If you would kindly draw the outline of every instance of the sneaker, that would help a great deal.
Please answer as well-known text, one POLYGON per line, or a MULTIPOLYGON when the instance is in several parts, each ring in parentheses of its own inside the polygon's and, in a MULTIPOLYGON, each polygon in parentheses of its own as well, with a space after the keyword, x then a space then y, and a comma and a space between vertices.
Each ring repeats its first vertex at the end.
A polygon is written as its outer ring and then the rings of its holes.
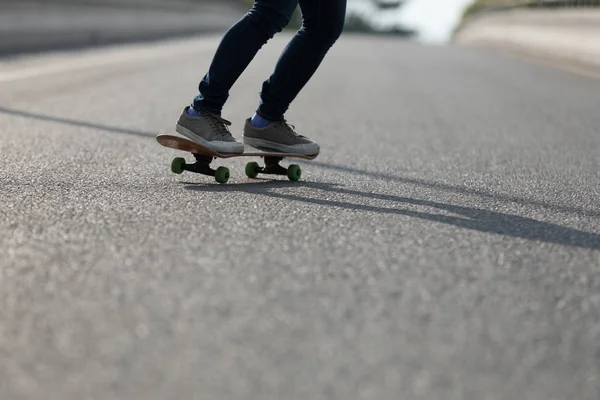
POLYGON ((267 126, 263 128, 256 128, 250 122, 250 118, 248 118, 245 124, 243 138, 244 143, 253 147, 278 151, 288 153, 294 153, 306 155, 314 155, 319 153, 320 147, 316 142, 295 132, 293 126, 288 124, 285 120, 278 122, 272 122, 267 126))
POLYGON ((191 140, 220 153, 244 153, 244 144, 235 140, 228 128, 231 123, 219 116, 206 111, 201 111, 198 116, 191 116, 187 113, 188 107, 186 107, 179 119, 176 126, 176 131, 191 140))

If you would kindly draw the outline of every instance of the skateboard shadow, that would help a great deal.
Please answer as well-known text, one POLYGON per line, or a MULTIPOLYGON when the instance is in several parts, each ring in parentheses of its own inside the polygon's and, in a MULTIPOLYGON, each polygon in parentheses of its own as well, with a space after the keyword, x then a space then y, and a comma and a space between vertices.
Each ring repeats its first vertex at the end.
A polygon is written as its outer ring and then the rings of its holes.
MULTIPOLYGON (((528 206, 536 206, 559 212, 572 213, 583 216, 600 217, 600 211, 596 211, 582 208, 557 205, 537 200, 508 195, 477 189, 473 189, 458 185, 438 183, 416 178, 411 178, 395 175, 363 170, 342 165, 338 165, 315 160, 309 161, 297 160, 298 164, 305 163, 325 169, 357 175, 362 175, 374 179, 379 179, 387 181, 392 181, 454 193, 471 195, 528 206)), ((156 137, 156 132, 150 132, 82 121, 8 108, 0 106, 0 114, 16 116, 42 121, 102 130, 110 133, 152 138, 156 137)))
POLYGON ((203 184, 184 182, 186 190, 197 191, 226 192, 239 192, 262 195, 271 198, 368 213, 400 215, 416 218, 427 221, 446 224, 465 229, 523 239, 595 250, 600 250, 600 234, 592 233, 516 215, 440 202, 387 194, 367 192, 345 188, 342 184, 301 181, 297 182, 265 180, 251 183, 234 183, 225 185, 203 184), (319 191, 353 197, 353 201, 340 200, 340 196, 336 196, 336 200, 318 197, 314 191, 319 191), (406 209, 406 205, 427 207, 457 215, 455 216, 406 209), (394 203, 394 206, 388 207, 371 205, 361 202, 360 198, 372 200, 382 200, 394 203), (292 187, 298 189, 296 193, 281 193, 275 189, 292 187), (311 197, 304 195, 306 189, 310 189, 311 197))
MULTIPOLYGON (((204 185, 192 182, 186 182, 188 190, 227 191, 238 191, 257 194, 294 201, 344 208, 359 211, 405 215, 432 221, 485 232, 491 232, 509 236, 592 249, 600 249, 600 236, 594 233, 590 233, 513 215, 437 202, 346 189, 337 184, 323 183, 313 183, 304 181, 292 182, 281 180, 258 179, 251 183, 233 183, 222 186, 213 184, 204 185), (277 193, 272 189, 289 187, 315 189, 343 194, 393 201, 400 205, 407 204, 428 206, 463 216, 463 218, 414 211, 397 208, 390 208, 354 203, 306 197, 296 194, 287 194, 277 193)), ((368 171, 314 160, 308 162, 298 159, 298 163, 309 163, 313 166, 350 174, 366 176, 370 178, 396 182, 448 192, 473 196, 522 205, 540 207, 553 211, 587 217, 600 217, 599 211, 553 204, 537 200, 455 185, 433 182, 421 179, 368 171)), ((154 138, 156 133, 58 117, 19 110, 0 107, 0 113, 43 121, 96 129, 116 134, 125 134, 139 137, 154 138)))

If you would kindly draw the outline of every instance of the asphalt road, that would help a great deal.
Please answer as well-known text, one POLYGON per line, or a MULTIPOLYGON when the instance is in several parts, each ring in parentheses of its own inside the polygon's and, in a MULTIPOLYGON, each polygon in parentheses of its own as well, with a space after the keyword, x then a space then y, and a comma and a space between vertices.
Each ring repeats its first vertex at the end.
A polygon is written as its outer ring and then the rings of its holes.
MULTIPOLYGON (((0 390, 3 400, 32 399, 291 399, 597 400, 600 396, 600 157, 600 81, 480 50, 414 44, 391 38, 344 36, 290 110, 289 121, 322 144, 322 154, 314 162, 302 162, 303 181, 246 179, 243 169, 246 159, 216 160, 233 171, 229 185, 218 185, 205 176, 171 174, 169 161, 180 153, 157 145, 156 133, 172 133, 177 116, 192 98, 219 39, 215 37, 124 50, 4 60, 0 64, 0 390)), ((261 86, 288 37, 270 42, 235 86, 225 112, 238 137, 244 119, 254 111, 261 86)))

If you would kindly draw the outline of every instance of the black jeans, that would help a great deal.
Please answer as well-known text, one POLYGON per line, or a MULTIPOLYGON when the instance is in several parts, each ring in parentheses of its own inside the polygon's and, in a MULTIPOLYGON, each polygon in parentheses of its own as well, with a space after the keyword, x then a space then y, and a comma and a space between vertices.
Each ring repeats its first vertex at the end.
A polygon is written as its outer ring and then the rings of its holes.
POLYGON ((343 32, 346 10, 346 0, 255 0, 253 6, 242 19, 227 31, 218 48, 208 71, 199 85, 199 94, 192 103, 195 109, 208 111, 220 115, 232 86, 265 43, 288 24, 294 11, 299 3, 302 12, 303 24, 281 55, 271 76, 263 82, 259 106, 256 111, 260 116, 273 121, 280 121, 292 102, 317 69, 328 51, 343 32))

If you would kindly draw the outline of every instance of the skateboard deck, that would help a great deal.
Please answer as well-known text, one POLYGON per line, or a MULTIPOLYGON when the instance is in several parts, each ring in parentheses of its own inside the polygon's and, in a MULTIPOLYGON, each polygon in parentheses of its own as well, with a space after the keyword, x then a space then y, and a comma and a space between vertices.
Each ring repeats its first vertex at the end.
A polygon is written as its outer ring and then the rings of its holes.
POLYGON ((289 180, 296 181, 300 179, 301 175, 301 168, 297 165, 290 165, 287 169, 278 163, 285 158, 295 158, 309 160, 315 159, 319 154, 309 155, 273 151, 266 149, 259 149, 246 145, 243 153, 220 153, 200 144, 183 137, 164 134, 160 134, 156 138, 159 144, 165 147, 186 152, 193 154, 196 159, 195 164, 187 164, 184 158, 178 157, 173 159, 171 165, 171 171, 180 175, 184 171, 193 172, 215 177, 215 180, 220 183, 225 183, 229 180, 230 172, 226 167, 220 167, 215 170, 210 167, 210 163, 216 158, 220 158, 224 159, 236 157, 259 157, 263 158, 265 162, 265 166, 261 167, 257 162, 248 162, 245 169, 246 175, 250 178, 256 178, 259 174, 282 175, 287 176, 289 180))

